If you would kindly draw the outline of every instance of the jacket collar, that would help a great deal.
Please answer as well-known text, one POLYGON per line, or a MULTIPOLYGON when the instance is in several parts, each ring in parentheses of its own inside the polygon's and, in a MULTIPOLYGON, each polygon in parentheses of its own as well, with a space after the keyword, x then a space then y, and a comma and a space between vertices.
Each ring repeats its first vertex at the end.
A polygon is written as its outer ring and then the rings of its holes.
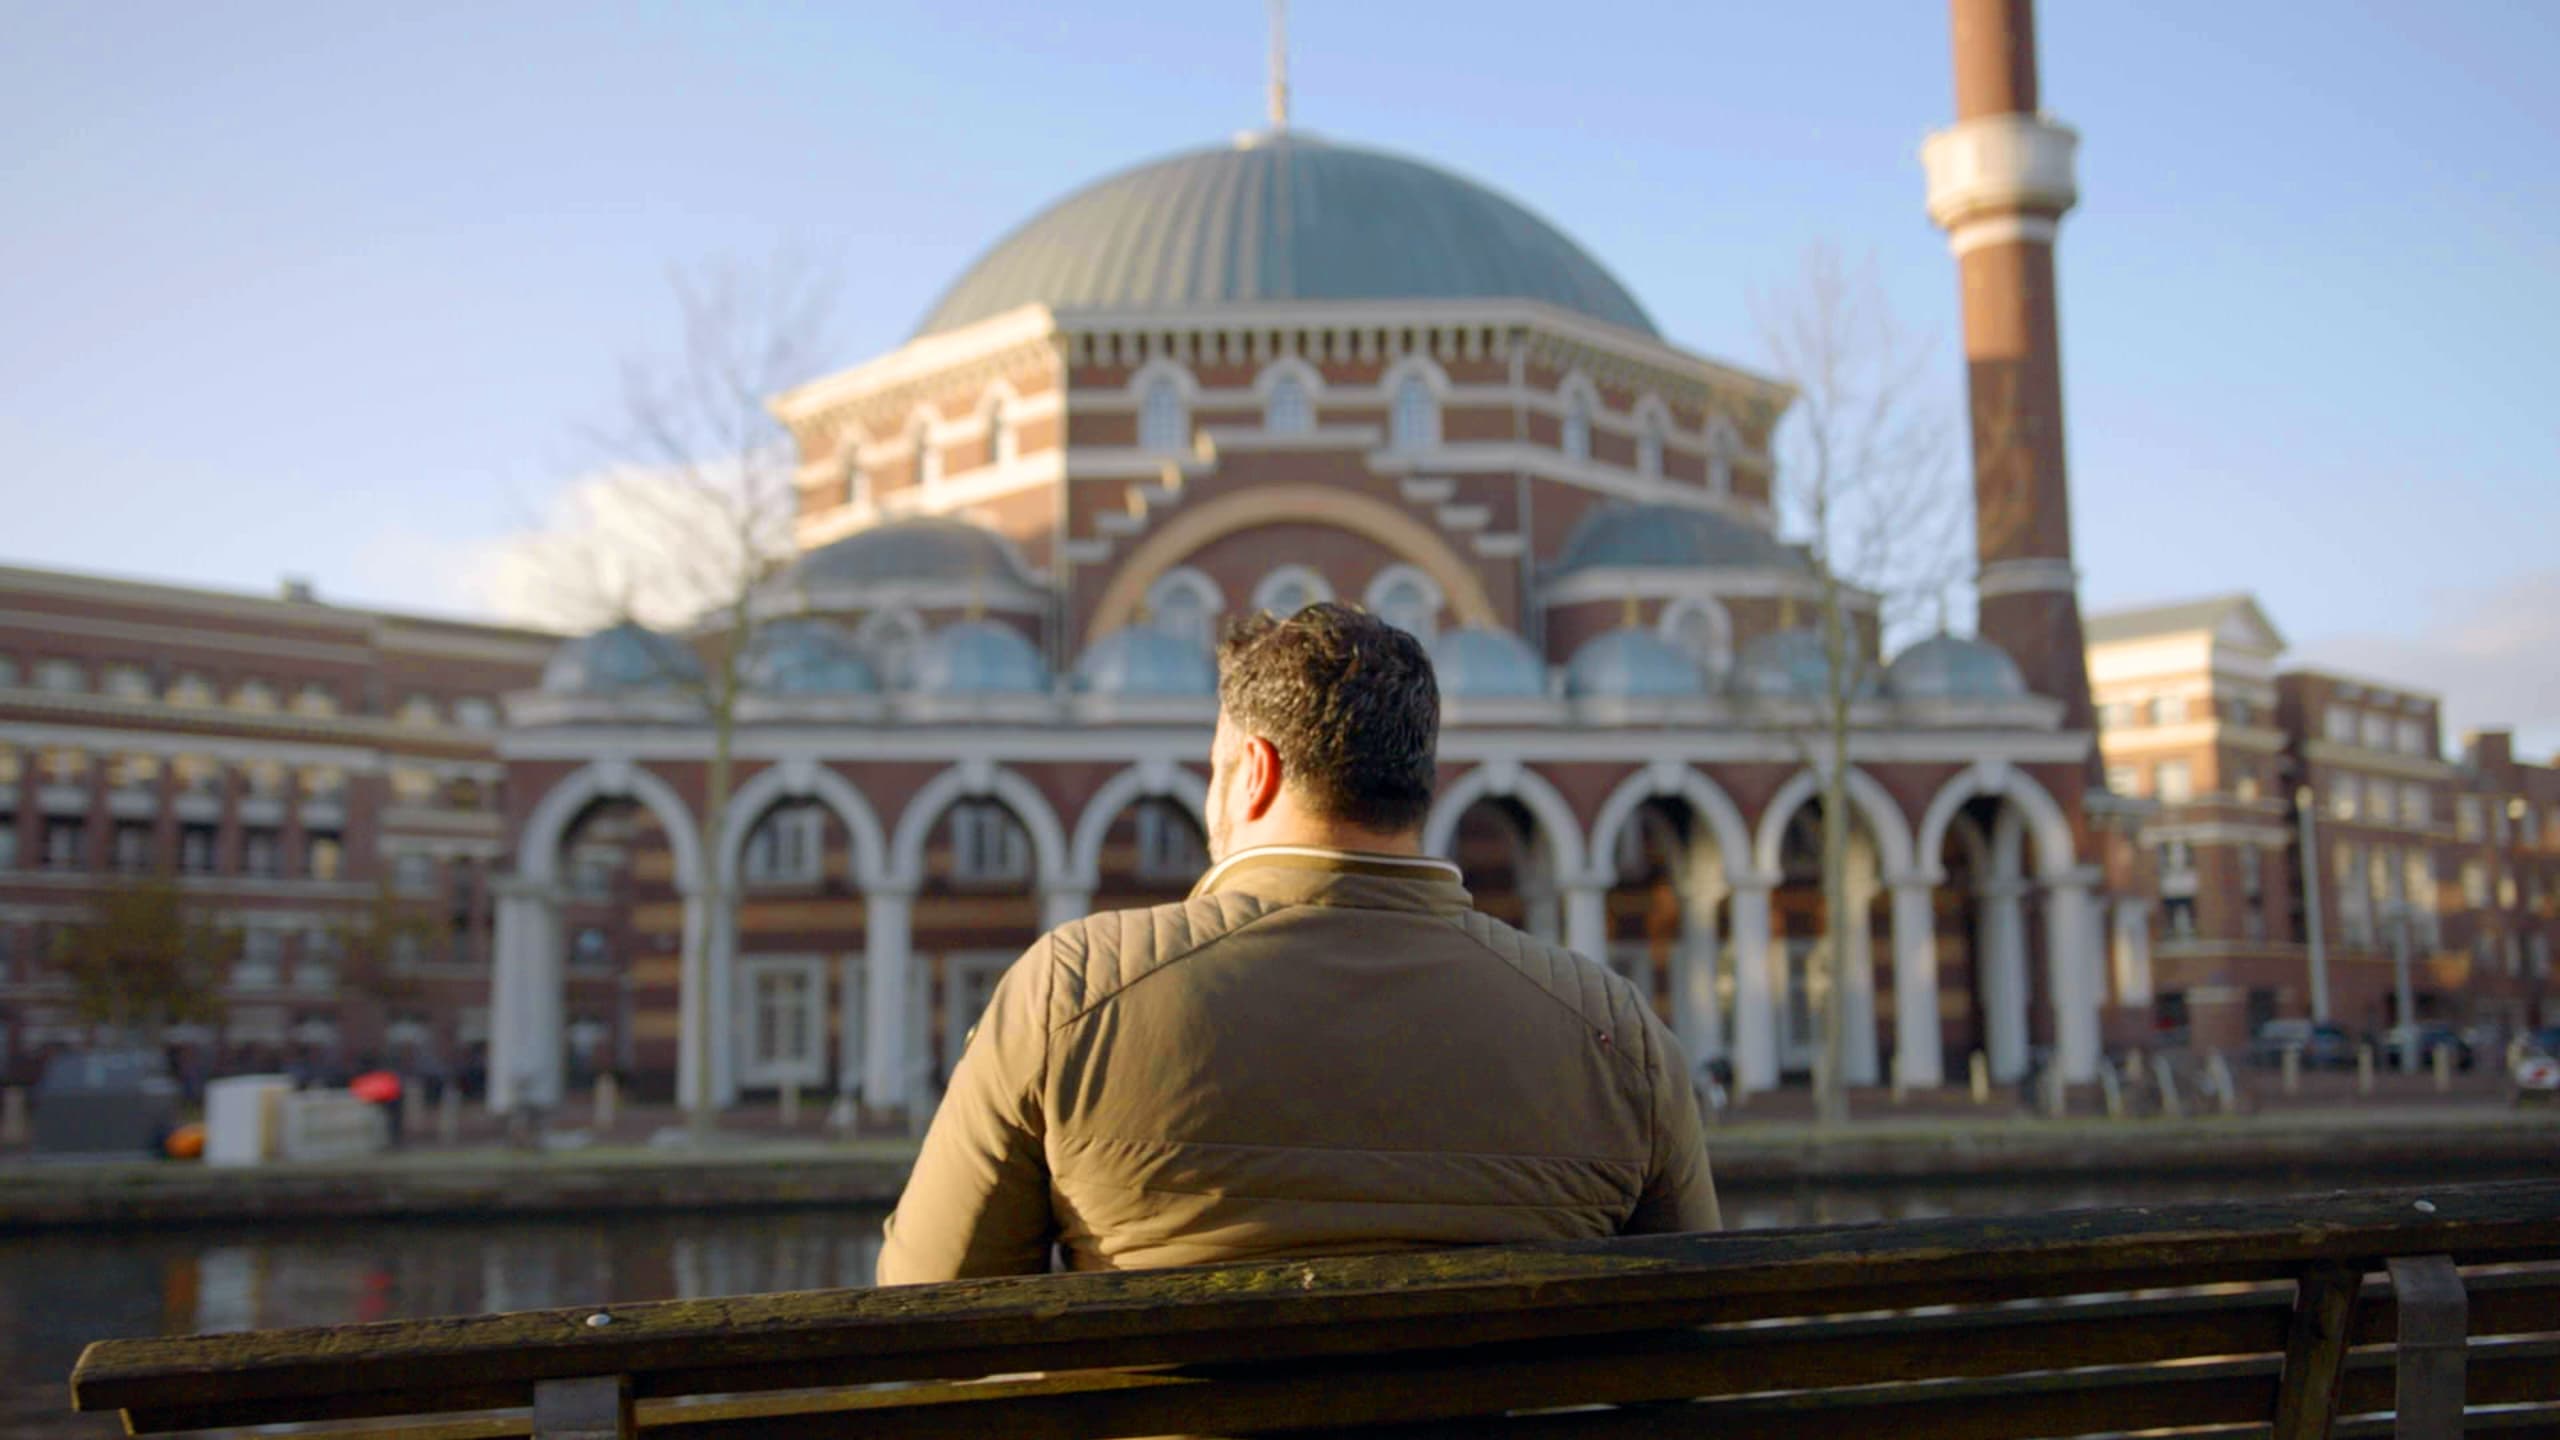
POLYGON ((1253 848, 1228 857, 1204 875, 1191 892, 1194 898, 1219 893, 1245 893, 1285 903, 1438 911, 1472 907, 1458 866, 1436 858, 1386 854, 1312 846, 1273 845, 1253 848))

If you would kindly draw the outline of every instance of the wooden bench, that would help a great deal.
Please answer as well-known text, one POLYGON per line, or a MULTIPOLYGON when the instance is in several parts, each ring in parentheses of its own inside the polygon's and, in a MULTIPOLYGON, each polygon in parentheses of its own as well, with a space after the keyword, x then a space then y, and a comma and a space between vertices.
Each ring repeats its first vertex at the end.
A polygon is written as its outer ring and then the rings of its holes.
POLYGON ((123 1409, 134 1432, 404 1416, 400 1436, 788 1440, 792 1437, 1068 1437, 1144 1435, 1647 1436, 2025 1437, 2170 1429, 2204 1436, 2451 1435, 2470 1433, 2560 1435, 2560 1214, 2560 1180, 2300 1198, 1689 1236, 701 1300, 90 1345, 71 1378, 78 1409, 123 1409))

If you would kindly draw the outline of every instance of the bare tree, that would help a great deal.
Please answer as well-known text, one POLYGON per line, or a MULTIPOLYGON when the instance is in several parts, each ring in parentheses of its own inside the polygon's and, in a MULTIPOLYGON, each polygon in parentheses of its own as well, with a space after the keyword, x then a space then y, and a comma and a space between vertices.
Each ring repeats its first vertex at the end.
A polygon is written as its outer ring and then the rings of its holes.
POLYGON ((223 988, 229 969, 242 952, 241 932, 208 917, 187 899, 175 879, 163 875, 122 880, 96 897, 84 918, 66 926, 58 935, 54 960, 71 986, 73 1011, 89 1023, 111 1027, 129 1042, 156 1044, 162 1029, 173 1024, 218 1022, 224 1014, 223 988))
MULTIPOLYGON (((817 373, 828 342, 834 288, 820 270, 779 260, 759 269, 725 263, 676 274, 671 281, 680 328, 672 353, 625 361, 618 410, 607 422, 584 429, 601 466, 574 484, 547 529, 522 541, 502 577, 515 607, 581 626, 633 620, 683 632, 698 664, 661 666, 663 686, 699 706, 713 742, 699 824, 704 909, 715 927, 728 927, 734 902, 718 865, 731 793, 737 707, 760 621, 758 599, 794 556, 798 460, 789 437, 767 408, 772 397, 817 373)), ((688 1030, 679 1040, 699 1079, 688 1117, 697 1130, 708 1126, 711 1112, 709 968, 705 944, 695 943, 684 954, 688 1030)))
POLYGON ((1847 782, 1854 707, 1877 679, 1884 635, 1903 633, 1934 610, 1942 624, 1947 597, 1962 573, 1964 510, 1950 480, 1954 430, 1949 413, 1934 398, 1929 344, 1901 331, 1870 270, 1851 275, 1835 252, 1818 246, 1808 252, 1795 285, 1754 305, 1773 365, 1798 394, 1776 437, 1776 501, 1782 526, 1800 538, 1816 586, 1817 630, 1826 664, 1816 730, 1801 736, 1808 764, 1820 781, 1822 880, 1826 931, 1810 978, 1821 999, 1821 1042, 1815 1078, 1818 1123, 1846 1121, 1844 923, 1867 924, 1866 915, 1849 916, 1847 873, 1851 819, 1847 782), (1863 625, 1859 613, 1871 606, 1875 619, 1863 625))

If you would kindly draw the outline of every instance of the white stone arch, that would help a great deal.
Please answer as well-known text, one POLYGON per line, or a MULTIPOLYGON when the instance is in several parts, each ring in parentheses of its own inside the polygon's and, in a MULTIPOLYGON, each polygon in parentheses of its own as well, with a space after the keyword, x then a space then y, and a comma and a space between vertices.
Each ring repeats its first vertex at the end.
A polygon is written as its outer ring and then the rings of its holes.
POLYGON ((1467 810, 1484 798, 1516 799, 1537 822, 1553 856, 1556 883, 1562 884, 1588 870, 1582 832, 1569 803, 1546 777, 1512 762, 1489 761, 1479 764, 1439 794, 1424 826, 1423 849, 1428 854, 1453 859, 1457 828, 1467 810))
POLYGON ((1447 606, 1447 597, 1439 583, 1419 567, 1406 562, 1398 562, 1382 567, 1363 591, 1363 608, 1394 623, 1388 609, 1392 589, 1400 585, 1415 587, 1427 603, 1421 627, 1404 627, 1427 644, 1435 638, 1439 614, 1447 606))
MULTIPOLYGON (((1864 771, 1851 767, 1845 787, 1851 804, 1868 826, 1887 877, 1906 875, 1912 871, 1912 838, 1901 809, 1884 787, 1864 771)), ((1821 781, 1811 769, 1799 771, 1780 787, 1763 812, 1754 848, 1754 858, 1761 875, 1773 881, 1781 872, 1781 853, 1786 826, 1796 811, 1817 795, 1821 781)))
POLYGON ((1389 417, 1387 441, 1389 449, 1409 452, 1437 449, 1442 442, 1445 403, 1450 386, 1446 372, 1428 356, 1416 353, 1403 356, 1385 370, 1379 383, 1387 402, 1389 417), (1407 382, 1417 378, 1429 393, 1431 403, 1425 426, 1409 435, 1399 413, 1407 382))
POLYGON ((1070 848, 1069 871, 1074 887, 1089 894, 1100 887, 1101 852, 1113 821, 1134 802, 1148 798, 1169 798, 1184 806, 1206 836, 1206 781, 1191 769, 1166 759, 1150 759, 1126 768, 1111 778, 1088 800, 1080 813, 1070 848))
POLYGON ((1276 602, 1281 591, 1291 584, 1303 586, 1312 597, 1307 604, 1323 603, 1335 599, 1335 590, 1331 583, 1320 571, 1299 562, 1287 562, 1275 567, 1256 582, 1251 599, 1251 608, 1256 611, 1271 610, 1278 614, 1276 602))
POLYGON ((1918 856, 1927 873, 1943 882, 1943 867, 1938 863, 1947 829, 1966 801, 1983 795, 2014 802, 2025 823, 2035 851, 2037 878, 2051 880, 2067 875, 2078 866, 2071 827, 2059 804, 2032 776, 2003 760, 1979 760, 1947 781, 1932 800, 1918 830, 1918 856))
POLYGON ((1729 611, 1715 596, 1704 594, 1681 595, 1665 604, 1656 622, 1656 632, 1696 660, 1712 680, 1719 679, 1730 670, 1734 653, 1733 624, 1729 611), (1703 622, 1703 633, 1709 638, 1703 649, 1695 640, 1702 630, 1684 623, 1693 617, 1703 622))
POLYGON ((983 468, 992 468, 1007 463, 1019 455, 1019 421, 1020 397, 1009 381, 999 378, 991 384, 981 398, 974 415, 982 441, 993 436, 998 416, 1006 417, 1009 443, 1003 447, 990 446, 983 468))
POLYGON ((598 800, 630 799, 650 809, 666 832, 674 860, 678 892, 689 896, 701 893, 704 871, 698 830, 686 802, 664 780, 624 759, 595 760, 554 785, 534 807, 518 845, 517 868, 520 879, 545 889, 557 883, 561 846, 571 822, 598 800))
POLYGON ((1320 371, 1300 357, 1288 355, 1275 358, 1256 375, 1253 388, 1262 403, 1264 425, 1274 433, 1310 433, 1318 426, 1316 407, 1325 389, 1320 371), (1275 393, 1284 381, 1295 383, 1307 406, 1307 422, 1305 431, 1294 432, 1279 430, 1271 425, 1271 406, 1275 393))
POLYGON ((734 791, 723 827, 720 873, 726 893, 736 894, 742 854, 752 826, 777 802, 789 799, 814 799, 826 805, 844 825, 852 840, 852 879, 865 891, 877 887, 886 876, 888 849, 882 828, 870 803, 848 779, 832 768, 803 757, 794 757, 758 772, 734 791))
POLYGON ((955 800, 990 796, 1003 802, 1030 834, 1037 863, 1037 884, 1043 892, 1061 891, 1072 885, 1068 844, 1054 809, 1036 786, 1015 771, 980 760, 967 760, 941 773, 925 784, 903 809, 891 842, 887 887, 911 892, 923 882, 925 846, 933 825, 955 800))
POLYGON ((1129 376, 1127 391, 1135 405, 1138 431, 1136 446, 1151 453, 1176 454, 1189 449, 1191 414, 1198 392, 1197 381, 1188 369, 1170 356, 1160 354, 1151 358, 1129 376), (1153 421, 1149 413, 1149 400, 1160 385, 1169 385, 1179 408, 1180 439, 1171 445, 1149 446, 1149 428, 1153 421))
POLYGON ((1613 883, 1617 835, 1645 800, 1658 797, 1681 797, 1707 823, 1716 841, 1727 879, 1738 884, 1749 881, 1752 852, 1748 828, 1737 806, 1723 790, 1691 766, 1665 760, 1645 767, 1620 784, 1604 803, 1594 823, 1586 850, 1590 869, 1605 883, 1613 883))

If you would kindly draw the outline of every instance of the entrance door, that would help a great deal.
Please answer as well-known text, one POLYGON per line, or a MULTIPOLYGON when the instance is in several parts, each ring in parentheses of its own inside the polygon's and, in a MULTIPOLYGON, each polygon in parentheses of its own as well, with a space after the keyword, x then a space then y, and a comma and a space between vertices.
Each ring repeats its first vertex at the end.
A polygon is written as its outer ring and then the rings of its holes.
POLYGON ((825 1080, 826 988, 824 960, 814 956, 750 956, 738 960, 739 1082, 745 1088, 776 1088, 790 1082, 806 1089, 822 1088, 825 1080))

